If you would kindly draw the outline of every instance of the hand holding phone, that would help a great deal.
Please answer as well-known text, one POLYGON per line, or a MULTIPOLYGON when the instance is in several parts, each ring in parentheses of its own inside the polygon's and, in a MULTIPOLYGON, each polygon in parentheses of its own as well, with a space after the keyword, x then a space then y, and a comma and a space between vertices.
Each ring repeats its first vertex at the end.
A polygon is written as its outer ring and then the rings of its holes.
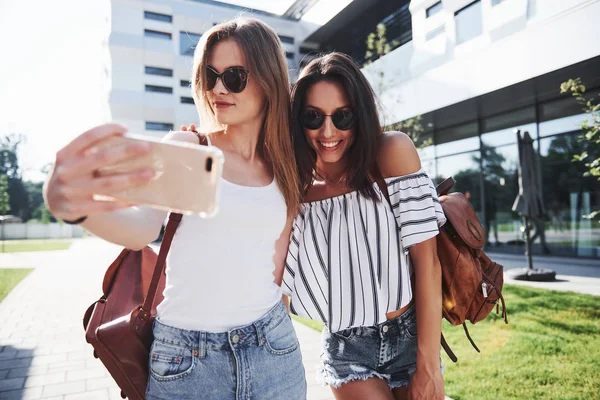
POLYGON ((108 176, 146 168, 154 170, 154 177, 144 185, 114 191, 109 188, 96 190, 98 195, 136 204, 143 204, 156 208, 178 212, 185 214, 199 214, 203 216, 212 216, 218 211, 218 190, 223 167, 224 158, 222 152, 215 147, 170 140, 161 140, 146 136, 126 133, 121 136, 114 136, 102 142, 101 147, 113 146, 125 143, 133 143, 137 141, 147 142, 151 147, 151 151, 144 156, 120 162, 111 166, 102 168, 97 171, 97 176, 108 176))

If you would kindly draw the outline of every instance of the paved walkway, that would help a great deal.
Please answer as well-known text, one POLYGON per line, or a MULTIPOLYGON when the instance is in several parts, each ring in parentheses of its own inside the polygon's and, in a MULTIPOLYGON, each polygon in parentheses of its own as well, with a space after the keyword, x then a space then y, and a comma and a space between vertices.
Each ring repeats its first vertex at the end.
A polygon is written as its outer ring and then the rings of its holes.
MULTIPOLYGON (((120 251, 120 247, 95 239, 77 240, 69 251, 62 251, 0 254, 0 268, 36 268, 33 272, 14 289, 0 305, 0 395, 0 399, 82 399, 115 400, 120 399, 120 391, 98 359, 93 358, 91 346, 85 342, 81 320, 86 307, 100 296, 100 286, 105 270, 120 251)), ((302 350, 308 381, 308 400, 332 399, 330 389, 315 382, 315 373, 319 355, 320 333, 294 321, 302 350)))
MULTIPOLYGON (((97 239, 76 240, 69 251, 61 251, 13 254, 0 254, 0 268, 36 268, 0 305, 0 399, 92 399, 105 400, 120 399, 120 391, 99 361, 93 358, 91 347, 85 342, 81 321, 82 316, 87 306, 99 297, 101 280, 108 265, 119 252, 120 248, 97 239)), ((552 284, 552 288, 562 290, 575 290, 600 295, 600 262, 581 263, 577 260, 536 259, 536 267, 552 267, 559 272, 560 281, 552 284), (567 274, 579 274, 582 278, 567 274)), ((315 373, 320 351, 320 335, 311 329, 295 322, 302 350, 308 383, 308 400, 333 399, 329 389, 316 383, 315 373)), ((508 267, 522 267, 519 257, 492 255, 493 259, 508 267)))

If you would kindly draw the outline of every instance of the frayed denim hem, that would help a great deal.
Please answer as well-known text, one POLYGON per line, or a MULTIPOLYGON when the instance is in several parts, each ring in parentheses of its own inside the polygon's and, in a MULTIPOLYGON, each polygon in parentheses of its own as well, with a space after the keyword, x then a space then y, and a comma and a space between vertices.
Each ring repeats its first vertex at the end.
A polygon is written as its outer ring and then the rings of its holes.
POLYGON ((402 387, 405 387, 409 385, 409 381, 403 380, 404 381, 389 382, 389 386, 391 390, 402 387))
POLYGON ((344 384, 354 381, 359 380, 366 380, 372 378, 377 378, 384 379, 389 384, 390 375, 386 374, 381 374, 375 371, 370 371, 366 373, 358 373, 352 374, 342 379, 340 378, 336 378, 333 374, 329 373, 322 367, 317 370, 317 381, 323 385, 327 385, 333 388, 338 388, 344 384))
MULTIPOLYGON (((410 380, 400 380, 402 381, 397 381, 389 382, 389 386, 391 390, 398 388, 408 386, 410 382, 410 380)), ((442 364, 440 367, 442 375, 445 371, 445 368, 442 364)), ((411 378, 415 371, 414 368, 410 373, 411 378)))

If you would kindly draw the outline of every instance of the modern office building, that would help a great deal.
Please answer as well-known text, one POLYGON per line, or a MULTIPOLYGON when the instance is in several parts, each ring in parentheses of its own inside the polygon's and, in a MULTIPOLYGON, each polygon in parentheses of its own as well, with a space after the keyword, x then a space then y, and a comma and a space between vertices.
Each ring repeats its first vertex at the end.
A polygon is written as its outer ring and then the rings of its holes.
POLYGON ((190 90, 190 81, 194 48, 203 33, 217 23, 242 15, 259 18, 276 30, 285 48, 292 80, 297 72, 300 58, 300 43, 319 26, 300 19, 316 1, 299 0, 292 2, 286 12, 280 15, 223 2, 208 0, 111 0, 110 37, 108 43, 110 58, 106 72, 111 85, 109 102, 112 119, 126 124, 130 131, 160 137, 171 128, 199 121, 190 90))
POLYGON ((424 169, 437 180, 452 175, 458 180, 456 189, 468 196, 486 228, 489 246, 495 251, 523 252, 520 217, 511 210, 518 190, 518 153, 516 129, 529 132, 538 155, 539 174, 538 181, 543 193, 546 216, 534 246, 534 253, 600 258, 600 226, 583 217, 592 210, 600 209, 600 184, 594 177, 583 177, 585 166, 571 160, 587 147, 591 155, 599 156, 598 146, 587 146, 577 139, 582 134, 579 125, 587 117, 571 96, 560 93, 560 83, 570 78, 580 77, 586 86, 588 94, 598 100, 600 89, 600 23, 600 1, 596 0, 365 0, 355 0, 328 22, 310 35, 301 46, 349 53, 360 62, 369 61, 365 56, 367 35, 380 23, 386 24, 391 51, 364 68, 383 104, 382 115, 388 125, 420 116, 422 129, 417 145, 427 145, 420 150, 424 169))

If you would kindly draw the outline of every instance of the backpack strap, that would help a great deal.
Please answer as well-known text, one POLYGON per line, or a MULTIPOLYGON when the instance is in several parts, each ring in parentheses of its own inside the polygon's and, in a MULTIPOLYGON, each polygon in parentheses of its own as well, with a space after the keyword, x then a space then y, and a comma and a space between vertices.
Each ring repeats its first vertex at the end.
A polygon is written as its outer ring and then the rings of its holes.
POLYGON ((443 332, 441 335, 441 345, 443 349, 444 349, 448 356, 452 361, 456 363, 457 362, 457 358, 455 354, 451 349, 444 337, 443 332))
POLYGON ((200 145, 211 146, 212 146, 211 139, 210 141, 210 137, 208 134, 204 135, 196 131, 191 131, 197 136, 200 145))
POLYGON ((471 337, 465 322, 462 323, 465 333, 465 334, 475 350, 480 353, 480 351, 479 349, 471 337))
POLYGON ((178 226, 182 218, 182 214, 170 212, 169 219, 161 245, 151 282, 142 307, 142 312, 146 312, 149 316, 155 298, 161 276, 164 270, 166 259, 168 253, 174 236, 178 226))
POLYGON ((452 177, 449 177, 436 186, 436 191, 438 196, 440 196, 448 194, 449 190, 454 186, 456 182, 452 177))

